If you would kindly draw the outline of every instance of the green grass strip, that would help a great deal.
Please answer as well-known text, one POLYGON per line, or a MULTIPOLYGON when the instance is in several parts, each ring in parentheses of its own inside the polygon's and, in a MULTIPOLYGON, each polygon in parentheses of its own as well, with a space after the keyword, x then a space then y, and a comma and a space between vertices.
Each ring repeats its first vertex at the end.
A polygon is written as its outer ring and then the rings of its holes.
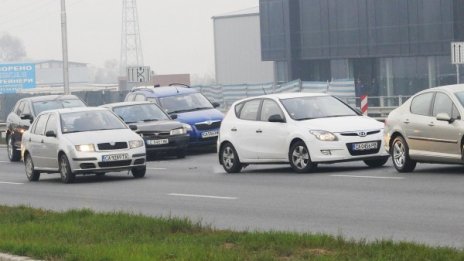
POLYGON ((339 237, 317 234, 303 234, 283 232, 238 232, 219 230, 180 218, 157 218, 121 213, 96 213, 90 210, 75 210, 64 212, 56 212, 26 207, 12 207, 0 206, 0 251, 18 255, 47 260, 164 260, 276 260, 280 261, 295 260, 444 260, 464 260, 464 251, 451 248, 441 248, 403 242, 381 241, 370 242, 347 240, 339 237))

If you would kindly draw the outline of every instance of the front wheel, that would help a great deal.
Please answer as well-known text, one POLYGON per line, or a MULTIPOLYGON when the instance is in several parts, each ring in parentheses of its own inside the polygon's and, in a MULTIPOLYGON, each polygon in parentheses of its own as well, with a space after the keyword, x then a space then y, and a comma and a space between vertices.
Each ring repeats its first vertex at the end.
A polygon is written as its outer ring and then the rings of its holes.
POLYGON ((226 172, 229 173, 239 173, 241 170, 243 166, 240 161, 237 153, 234 147, 231 143, 225 143, 221 148, 220 152, 220 156, 221 164, 226 172))
POLYGON ((288 155, 290 164, 294 171, 298 173, 305 173, 309 172, 317 167, 317 163, 313 163, 311 160, 309 152, 306 145, 303 141, 296 141, 291 147, 288 155))
POLYGON ((407 172, 411 172, 415 169, 416 165, 416 162, 410 159, 409 154, 409 148, 406 142, 403 137, 399 136, 394 139, 391 149, 391 154, 394 166, 398 172, 403 173, 407 172))
POLYGON ((32 158, 30 154, 27 154, 24 161, 25 163, 25 167, 26 175, 29 181, 38 181, 40 177, 40 172, 36 171, 33 163, 32 158))
POLYGON ((136 178, 143 178, 145 176, 146 172, 146 166, 143 166, 139 167, 135 167, 131 169, 131 172, 135 179, 136 178))
POLYGON ((14 145, 14 138, 10 135, 8 135, 6 139, 7 145, 7 147, 8 157, 10 161, 15 162, 20 160, 20 151, 18 151, 14 145))
POLYGON ((59 164, 60 162, 60 169, 61 181, 64 183, 73 183, 75 178, 75 174, 72 171, 70 166, 69 161, 66 155, 64 154, 63 153, 60 157, 59 164))
POLYGON ((368 166, 372 168, 375 168, 380 167, 386 164, 389 158, 388 156, 386 157, 378 158, 374 159, 364 160, 364 163, 368 166))

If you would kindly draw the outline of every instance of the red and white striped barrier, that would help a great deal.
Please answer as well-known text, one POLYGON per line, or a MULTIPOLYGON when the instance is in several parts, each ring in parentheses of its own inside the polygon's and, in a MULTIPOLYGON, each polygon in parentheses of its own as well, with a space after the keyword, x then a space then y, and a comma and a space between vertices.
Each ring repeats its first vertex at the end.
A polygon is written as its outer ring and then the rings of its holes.
POLYGON ((361 110, 362 114, 367 116, 368 112, 368 96, 366 95, 362 95, 361 98, 361 110))

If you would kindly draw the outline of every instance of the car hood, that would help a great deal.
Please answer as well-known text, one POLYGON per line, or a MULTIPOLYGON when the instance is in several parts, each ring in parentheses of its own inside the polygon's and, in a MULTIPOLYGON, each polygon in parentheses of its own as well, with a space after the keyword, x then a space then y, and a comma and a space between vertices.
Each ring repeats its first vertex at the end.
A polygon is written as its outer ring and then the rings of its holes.
POLYGON ((202 110, 189 112, 179 113, 177 114, 178 116, 177 120, 181 122, 193 125, 194 124, 199 122, 208 121, 221 121, 224 117, 223 113, 216 109, 205 109, 207 110, 202 110))
POLYGON ((321 118, 302 121, 298 121, 297 123, 300 127, 304 127, 313 130, 323 130, 332 132, 337 133, 354 131, 383 129, 384 125, 383 123, 371 118, 362 116, 348 116, 344 117, 339 117, 321 118))
POLYGON ((183 126, 180 122, 172 120, 165 120, 161 121, 155 121, 145 122, 131 123, 127 125, 134 125, 138 126, 137 127, 136 133, 143 132, 141 133, 152 132, 158 132, 169 131, 175 129, 180 128, 183 126))
POLYGON ((63 135, 68 141, 75 145, 90 144, 106 143, 113 142, 126 142, 130 140, 138 140, 142 138, 130 129, 115 129, 113 130, 92 131, 84 132, 68 133, 63 135))

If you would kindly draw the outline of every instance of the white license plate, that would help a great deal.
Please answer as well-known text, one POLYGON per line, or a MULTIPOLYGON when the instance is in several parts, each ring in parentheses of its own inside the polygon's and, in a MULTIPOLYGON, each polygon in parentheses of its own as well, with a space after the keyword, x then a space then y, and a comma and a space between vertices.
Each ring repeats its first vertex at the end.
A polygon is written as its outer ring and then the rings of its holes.
POLYGON ((202 138, 204 138, 215 137, 219 135, 219 130, 215 130, 213 131, 208 131, 204 132, 201 134, 202 138))
POLYGON ((159 145, 168 144, 169 142, 169 140, 167 139, 159 139, 157 140, 148 140, 146 141, 147 145, 159 145))
POLYGON ((352 144, 352 149, 355 151, 359 151, 370 150, 377 149, 378 147, 378 143, 376 142, 367 142, 365 143, 360 143, 352 144))
POLYGON ((114 161, 124 160, 129 159, 129 155, 126 153, 124 154, 120 154, 104 155, 102 156, 102 160, 103 162, 114 161))

